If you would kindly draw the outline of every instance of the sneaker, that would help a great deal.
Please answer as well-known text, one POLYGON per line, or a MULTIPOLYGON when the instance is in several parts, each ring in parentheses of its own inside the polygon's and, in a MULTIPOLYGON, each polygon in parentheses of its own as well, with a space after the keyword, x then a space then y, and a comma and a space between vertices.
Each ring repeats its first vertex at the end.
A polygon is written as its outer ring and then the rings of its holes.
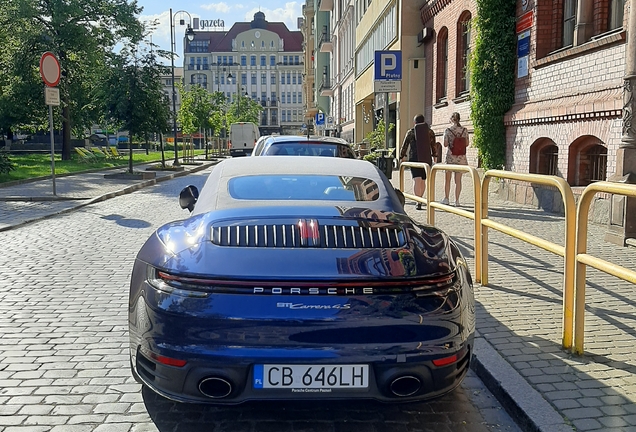
POLYGON ((459 207, 460 205, 459 201, 454 201, 456 202, 452 205, 455 207, 459 207))
POLYGON ((449 201, 448 198, 445 198, 441 200, 440 203, 442 204, 449 205, 449 201))

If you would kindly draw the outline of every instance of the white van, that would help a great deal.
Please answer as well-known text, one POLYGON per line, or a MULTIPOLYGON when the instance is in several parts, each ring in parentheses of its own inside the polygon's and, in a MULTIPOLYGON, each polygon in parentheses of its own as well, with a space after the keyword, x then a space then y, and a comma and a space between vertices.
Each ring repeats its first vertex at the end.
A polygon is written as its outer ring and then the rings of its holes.
POLYGON ((260 136, 258 128, 256 124, 249 122, 241 122, 237 123, 230 124, 230 143, 229 141, 230 155, 233 157, 250 155, 255 146, 256 142, 260 136))

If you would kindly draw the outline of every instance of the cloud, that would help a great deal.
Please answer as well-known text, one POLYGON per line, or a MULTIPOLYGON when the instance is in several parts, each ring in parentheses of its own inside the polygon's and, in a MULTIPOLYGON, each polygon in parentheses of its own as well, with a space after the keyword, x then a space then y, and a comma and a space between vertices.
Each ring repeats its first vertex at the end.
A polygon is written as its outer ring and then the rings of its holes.
MULTIPOLYGON (((157 45, 160 50, 171 51, 170 42, 171 33, 170 20, 170 15, 169 11, 165 11, 159 14, 142 15, 138 18, 149 27, 154 29, 151 34, 153 44, 157 45)), ((176 53, 180 56, 175 59, 175 66, 181 66, 183 62, 183 38, 186 26, 180 26, 180 19, 184 19, 186 25, 189 21, 187 14, 176 14, 174 23, 175 27, 175 37, 176 53)), ((169 61, 164 59, 163 62, 168 63, 169 61)), ((197 15, 193 14, 193 18, 197 15)))
POLYGON ((205 10, 211 10, 220 13, 228 13, 231 9, 231 7, 225 3, 223 2, 219 2, 221 3, 214 3, 201 5, 200 7, 205 10))
POLYGON ((254 14, 259 11, 263 12, 267 21, 272 22, 284 22, 290 30, 296 30, 297 22, 297 18, 302 16, 302 7, 300 3, 295 1, 293 2, 287 2, 283 8, 270 9, 262 7, 256 7, 245 13, 245 20, 249 22, 253 20, 254 14))

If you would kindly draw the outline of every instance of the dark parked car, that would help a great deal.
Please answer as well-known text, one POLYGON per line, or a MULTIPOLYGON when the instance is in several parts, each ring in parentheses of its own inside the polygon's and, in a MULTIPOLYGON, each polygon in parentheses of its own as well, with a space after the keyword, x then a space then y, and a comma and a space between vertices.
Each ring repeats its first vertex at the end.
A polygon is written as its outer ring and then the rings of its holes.
POLYGON ((355 154, 349 143, 342 139, 333 137, 315 136, 306 137, 302 136, 271 136, 266 139, 256 146, 252 156, 271 156, 275 155, 294 156, 321 156, 347 158, 355 158, 355 154))
POLYGON ((335 158, 298 157, 292 158, 269 157, 228 159, 215 166, 201 191, 190 185, 179 194, 180 205, 192 212, 186 219, 172 222, 157 229, 138 252, 131 277, 129 304, 130 353, 132 372, 137 380, 163 396, 177 401, 233 404, 254 399, 372 399, 388 402, 406 402, 440 396, 458 387, 468 370, 473 348, 475 317, 472 281, 466 263, 454 241, 437 228, 416 223, 406 215, 401 198, 378 168, 366 161, 335 158))

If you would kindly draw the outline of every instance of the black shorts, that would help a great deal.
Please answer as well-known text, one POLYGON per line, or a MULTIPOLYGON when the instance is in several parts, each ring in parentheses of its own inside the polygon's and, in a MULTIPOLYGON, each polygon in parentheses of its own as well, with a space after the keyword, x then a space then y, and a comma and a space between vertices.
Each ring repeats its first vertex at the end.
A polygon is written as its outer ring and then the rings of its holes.
POLYGON ((412 175, 413 178, 418 177, 420 177, 425 180, 426 178, 426 172, 424 168, 420 168, 410 167, 410 168, 412 175))

